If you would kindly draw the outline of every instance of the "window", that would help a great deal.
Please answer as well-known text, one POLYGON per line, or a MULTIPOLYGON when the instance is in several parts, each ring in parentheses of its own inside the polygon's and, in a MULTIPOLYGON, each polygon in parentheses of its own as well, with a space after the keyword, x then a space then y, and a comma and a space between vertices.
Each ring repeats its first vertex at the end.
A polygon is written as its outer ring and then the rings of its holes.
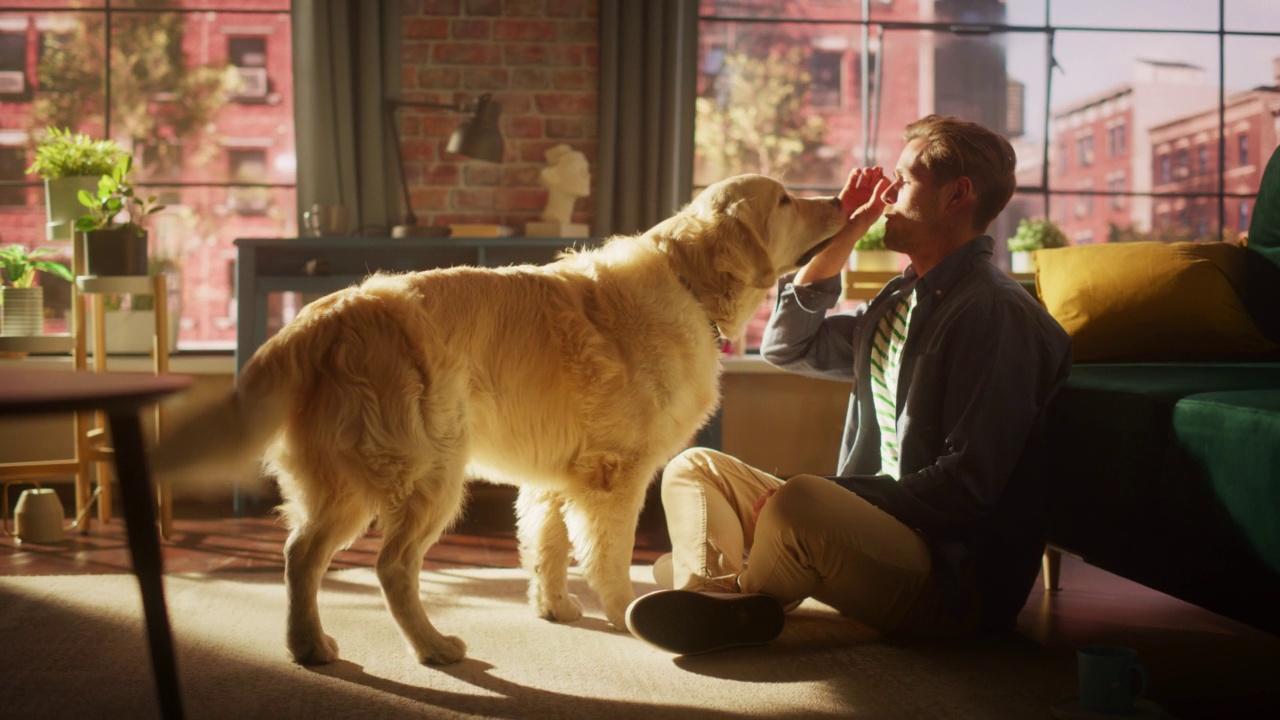
MULTIPOLYGON (((716 65, 715 75, 700 75, 699 95, 722 103, 721 122, 734 108, 745 127, 738 137, 762 139, 756 147, 736 147, 737 157, 755 158, 777 141, 796 150, 770 167, 738 171, 773 172, 801 192, 833 193, 854 164, 892 165, 901 151, 901 128, 931 111, 977 121, 1014 139, 1019 160, 1017 197, 1038 197, 1037 209, 1013 202, 989 230, 999 243, 1012 234, 1021 218, 1048 213, 1070 238, 1168 240, 1200 233, 1207 239, 1221 238, 1220 216, 1234 224, 1235 212, 1214 174, 1271 154, 1272 134, 1242 141, 1221 126, 1223 90, 1274 85, 1274 60, 1280 33, 1267 3, 1236 0, 1181 0, 1170 13, 1168 0, 1131 0, 1121 3, 984 0, 882 4, 842 3, 813 0, 699 0, 700 68, 716 65), (761 64, 780 57, 785 48, 801 48, 801 72, 817 71, 825 61, 814 53, 842 51, 844 76, 839 107, 832 93, 814 93, 787 119, 759 111, 782 106, 754 92, 710 94, 710 79, 729 84, 721 66, 736 55, 761 64), (885 71, 884 91, 856 76, 873 56, 885 71), (1180 216, 1172 207, 1162 216, 1154 209, 1165 200, 1183 199, 1200 210, 1180 216), (1084 191, 1085 180, 1106 201, 1094 203, 1084 191), (1228 143, 1219 158, 1216 138, 1226 136, 1228 143)), ((729 174, 709 141, 694 144, 694 186, 702 187, 729 174)), ((1269 117, 1248 117, 1249 128, 1268 127, 1269 117)), ((701 134, 706 119, 700 116, 694 126, 701 134)))
POLYGON ((1094 163, 1093 132, 1088 132, 1077 139, 1078 150, 1077 151, 1077 156, 1082 167, 1086 167, 1090 166, 1094 163))
POLYGON ((1127 148, 1126 125, 1122 124, 1112 126, 1108 130, 1108 152, 1110 157, 1121 157, 1127 153, 1127 148))
POLYGON ((1237 227, 1240 232, 1248 232, 1250 221, 1250 214, 1251 206, 1249 200, 1242 200, 1239 206, 1237 227))
POLYGON ((236 96, 240 101, 260 101, 267 99, 270 84, 266 64, 267 57, 265 37, 229 37, 228 42, 228 57, 237 75, 236 96))
MULTIPOLYGON (((0 128, 23 128, 20 142, 0 144, 0 221, 5 243, 45 244, 44 193, 34 191, 39 179, 21 174, 32 158, 5 156, 5 144, 30 148, 29 130, 52 125, 116 141, 134 157, 133 179, 139 193, 159 196, 168 208, 147 218, 151 259, 176 267, 183 301, 171 308, 179 313, 178 350, 230 350, 235 344, 233 285, 226 268, 235 258, 233 240, 238 237, 288 237, 296 235, 296 187, 293 110, 291 14, 288 0, 118 0, 98 2, 17 2, 32 8, 0 11, 0 74, 8 57, 19 57, 17 69, 28 79, 28 97, 16 99, 0 92, 0 128), (5 34, 24 27, 22 49, 5 34), (17 178, 7 170, 15 161, 20 167, 17 178), (2 203, 22 197, 20 205, 2 203)), ((55 321, 45 326, 48 332, 61 330, 55 321)))
POLYGON ((24 178, 26 163, 25 151, 23 147, 5 146, 0 146, 0 183, 5 183, 0 185, 0 205, 9 206, 23 206, 26 201, 26 194, 22 185, 24 178))
POLYGON ((1116 210, 1122 210, 1125 206, 1125 198, 1122 194, 1127 190, 1125 174, 1121 171, 1111 175, 1108 181, 1108 191, 1114 194, 1110 198, 1109 204, 1111 209, 1116 210))
POLYGON ((25 33, 0 31, 0 98, 7 96, 21 96, 27 92, 26 59, 27 40, 25 33))
POLYGON ((1250 164, 1249 155, 1249 137, 1243 134, 1238 137, 1238 164, 1243 167, 1250 164))
POLYGON ((843 85, 842 80, 843 52, 815 50, 810 57, 809 68, 811 77, 810 100, 813 107, 827 107, 838 108, 842 105, 843 85))

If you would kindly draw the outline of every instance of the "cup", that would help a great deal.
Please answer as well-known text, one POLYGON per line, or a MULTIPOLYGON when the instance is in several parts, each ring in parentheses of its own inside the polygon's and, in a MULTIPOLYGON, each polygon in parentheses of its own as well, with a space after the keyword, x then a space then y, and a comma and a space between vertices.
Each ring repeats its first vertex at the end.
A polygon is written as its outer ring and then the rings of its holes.
POLYGON ((1132 713, 1136 700, 1147 693, 1149 682, 1148 670, 1137 662, 1137 651, 1131 648, 1116 646, 1086 646, 1078 649, 1078 675, 1081 709, 1093 713, 1119 715, 1132 713))
POLYGON ((345 206, 322 204, 317 203, 312 205, 310 209, 303 213, 303 226, 307 234, 311 236, 329 236, 346 234, 350 228, 349 214, 345 206))

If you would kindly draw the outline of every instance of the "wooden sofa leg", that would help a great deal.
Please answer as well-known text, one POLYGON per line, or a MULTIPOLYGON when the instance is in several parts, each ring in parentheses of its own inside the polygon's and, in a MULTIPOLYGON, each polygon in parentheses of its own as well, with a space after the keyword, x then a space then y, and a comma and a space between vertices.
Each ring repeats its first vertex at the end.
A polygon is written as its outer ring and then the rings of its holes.
POLYGON ((1051 592, 1060 590, 1059 576, 1062 551, 1052 547, 1046 546, 1042 559, 1043 579, 1045 592, 1051 592))

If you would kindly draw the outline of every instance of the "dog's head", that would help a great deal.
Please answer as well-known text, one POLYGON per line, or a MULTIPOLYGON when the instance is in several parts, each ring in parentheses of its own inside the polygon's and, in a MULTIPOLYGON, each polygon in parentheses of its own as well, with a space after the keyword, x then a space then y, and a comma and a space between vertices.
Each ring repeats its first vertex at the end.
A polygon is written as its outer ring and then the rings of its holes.
POLYGON ((680 213, 651 230, 671 255, 679 273, 702 300, 723 332, 739 324, 780 276, 807 263, 846 222, 837 198, 799 198, 788 192, 780 182, 761 175, 739 175, 707 187, 680 213))

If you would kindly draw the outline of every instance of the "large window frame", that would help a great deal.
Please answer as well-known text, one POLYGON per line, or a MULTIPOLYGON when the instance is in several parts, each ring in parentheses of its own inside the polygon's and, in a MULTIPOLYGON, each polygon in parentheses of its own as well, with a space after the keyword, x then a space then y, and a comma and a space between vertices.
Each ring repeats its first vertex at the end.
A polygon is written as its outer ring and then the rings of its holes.
MULTIPOLYGON (((253 75, 237 89, 231 87, 217 119, 245 105, 291 105, 291 96, 282 96, 276 91, 277 78, 267 75, 265 57, 242 52, 231 58, 231 49, 244 45, 268 49, 271 41, 253 33, 274 32, 289 38, 292 15, 291 3, 235 0, 175 0, 172 5, 157 7, 138 0, 100 0, 82 5, 69 2, 0 9, 5 14, 35 16, 37 23, 63 17, 92 22, 104 56, 112 58, 112 45, 120 29, 139 16, 183 16, 189 18, 187 33, 197 20, 225 36, 226 65, 253 75)), ((133 147, 135 164, 146 167, 160 144, 169 143, 182 171, 135 172, 135 184, 139 195, 158 195, 161 202, 173 203, 180 200, 191 205, 169 208, 181 212, 188 222, 217 227, 224 212, 240 217, 264 216, 263 202, 271 203, 274 234, 296 232, 296 175, 292 175, 294 151, 292 112, 276 112, 269 124, 276 134, 280 123, 288 122, 288 132, 273 161, 286 171, 255 179, 219 176, 222 166, 210 158, 220 154, 233 155, 241 143, 261 141, 266 132, 255 129, 226 143, 227 129, 222 129, 209 141, 214 155, 189 163, 184 157, 186 150, 161 137, 133 147)), ((234 350, 235 286, 233 281, 225 284, 226 298, 215 299, 201 316, 200 333, 179 345, 178 350, 232 354, 234 350)), ((188 281, 217 291, 225 279, 234 275, 234 249, 229 242, 239 231, 202 229, 200 247, 208 253, 199 267, 182 270, 188 281)), ((121 71, 108 61, 100 69, 103 112, 91 116, 88 131, 95 137, 115 138, 122 111, 113 95, 121 71)), ((22 178, 0 178, 0 193, 25 193, 27 209, 43 208, 44 194, 41 180, 32 174, 22 178)), ((172 238, 180 219, 161 214, 150 218, 153 253, 158 252, 157 229, 172 238)), ((185 101, 162 88, 149 95, 148 103, 162 104, 185 101)), ((28 86, 28 95, 63 92, 52 77, 43 88, 28 86)), ((208 59, 188 59, 188 68, 200 67, 208 59)), ((63 320, 56 318, 46 331, 58 331, 63 320)), ((37 30, 42 54, 46 30, 37 30)), ((282 64, 282 57, 272 56, 273 67, 282 64)), ((209 291, 189 293, 206 299, 209 291)), ((41 129, 33 127, 24 134, 35 135, 41 129)), ((183 54, 177 42, 173 43, 174 53, 183 54)), ((209 52, 208 57, 219 58, 221 53, 209 52)), ((286 44, 278 52, 288 53, 286 44)), ((262 112, 251 108, 242 112, 262 112)))
MULTIPOLYGON (((957 37, 1031 33, 1042 35, 1047 39, 1049 61, 1046 65, 1044 118, 1040 182, 1032 184, 1019 184, 1016 193, 1038 196, 1043 204, 1043 217, 1052 217, 1058 202, 1076 203, 1081 190, 1050 187, 1050 164, 1064 174, 1070 165, 1082 162, 1072 154, 1077 148, 1077 139, 1052 132, 1052 89, 1056 62, 1053 57, 1055 36, 1062 31, 1162 35, 1190 35, 1216 37, 1218 49, 1217 157, 1219 161, 1215 191, 1161 192, 1130 189, 1118 191, 1110 187, 1085 191, 1085 195, 1110 198, 1109 205, 1137 198, 1183 199, 1189 203, 1207 199, 1217 204, 1217 232, 1219 239, 1232 240, 1233 232, 1227 214, 1228 200, 1252 200, 1253 194, 1227 192, 1224 169, 1249 162, 1248 136, 1236 137, 1229 132, 1226 119, 1227 98, 1225 57, 1228 37, 1280 37, 1280 30, 1237 30, 1227 28, 1227 0, 1217 0, 1217 28, 1115 27, 1053 23, 1053 0, 1044 0, 1044 16, 1042 24, 1012 24, 959 21, 945 22, 877 20, 872 0, 859 0, 861 17, 857 19, 816 19, 797 17, 784 13, 766 17, 741 14, 700 12, 698 19, 700 28, 706 23, 812 24, 826 26, 846 26, 857 29, 863 41, 859 49, 862 67, 870 67, 874 53, 870 38, 887 32, 918 31, 948 33, 957 37), (1229 137, 1237 146, 1228 148, 1229 137), (1051 152, 1059 155, 1051 164, 1051 152)), ((869 113, 874 104, 867 78, 863 77, 859 89, 860 122, 865 142, 863 157, 871 155, 869 144, 876 121, 869 113)), ((1108 138, 1108 154, 1123 152, 1131 141, 1125 125, 1117 125, 1108 138)), ((795 186, 799 190, 830 192, 839 189, 834 185, 795 186)), ((1086 142, 1089 152, 1086 164, 1091 164, 1096 152, 1091 136, 1086 142)), ((695 193, 708 183, 694 183, 695 193)), ((1172 162, 1172 158, 1164 157, 1161 162, 1172 162)))

